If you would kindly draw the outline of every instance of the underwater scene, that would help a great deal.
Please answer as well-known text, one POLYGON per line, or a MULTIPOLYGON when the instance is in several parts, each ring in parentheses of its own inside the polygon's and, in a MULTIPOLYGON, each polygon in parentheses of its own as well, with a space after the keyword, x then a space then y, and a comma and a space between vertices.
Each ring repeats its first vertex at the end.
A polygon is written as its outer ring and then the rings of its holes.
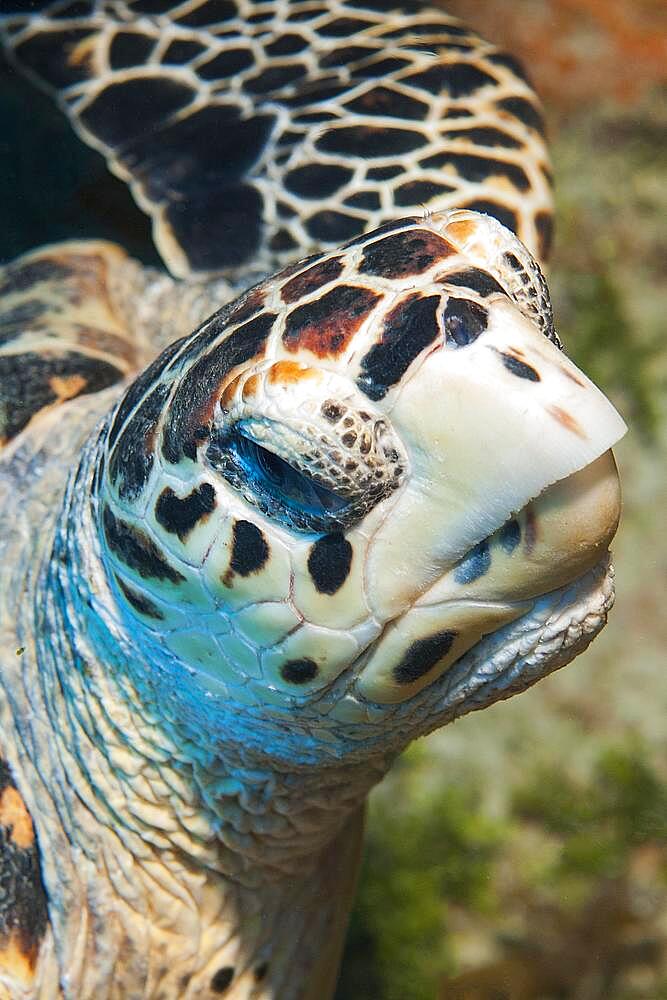
MULTIPOLYGON (((606 627, 581 657, 524 693, 467 716, 412 744, 370 795, 360 877, 334 1000, 667 1000, 667 509, 667 10, 662 0, 452 0, 441 7, 520 59, 544 104, 555 185, 554 247, 547 274, 558 334, 569 357, 609 396, 630 430, 614 449, 623 491, 623 514, 612 548, 616 575, 616 602, 606 627)), ((150 222, 100 155, 80 142, 48 96, 34 87, 0 54, 0 265, 47 242, 92 237, 114 240, 145 265, 163 267, 152 241, 150 222)), ((222 974, 220 996, 230 981, 222 974)))

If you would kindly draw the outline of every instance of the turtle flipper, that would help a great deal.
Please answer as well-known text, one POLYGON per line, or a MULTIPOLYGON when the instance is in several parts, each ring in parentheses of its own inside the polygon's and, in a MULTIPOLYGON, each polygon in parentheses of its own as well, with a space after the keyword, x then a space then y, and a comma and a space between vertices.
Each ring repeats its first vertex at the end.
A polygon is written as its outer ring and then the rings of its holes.
POLYGON ((54 94, 81 138, 103 154, 113 172, 128 184, 138 204, 152 218, 155 243, 172 274, 247 278, 248 264, 264 274, 317 247, 333 248, 393 218, 465 206, 494 216, 515 232, 534 253, 545 256, 551 225, 551 193, 542 119, 535 96, 516 63, 435 7, 416 12, 410 5, 340 2, 312 10, 290 10, 284 3, 268 3, 247 20, 234 0, 87 0, 69 4, 39 0, 29 11, 15 1, 0 26, 13 61, 54 94))
POLYGON ((39 851, 30 814, 5 762, 0 757, 0 1000, 27 995, 27 991, 34 986, 38 977, 39 955, 49 928, 46 896, 40 873, 39 851))
POLYGON ((0 447, 8 443, 42 410, 55 407, 79 395, 99 391, 126 377, 142 360, 112 293, 114 282, 128 260, 124 252, 111 243, 93 241, 56 244, 25 255, 0 269, 0 447))

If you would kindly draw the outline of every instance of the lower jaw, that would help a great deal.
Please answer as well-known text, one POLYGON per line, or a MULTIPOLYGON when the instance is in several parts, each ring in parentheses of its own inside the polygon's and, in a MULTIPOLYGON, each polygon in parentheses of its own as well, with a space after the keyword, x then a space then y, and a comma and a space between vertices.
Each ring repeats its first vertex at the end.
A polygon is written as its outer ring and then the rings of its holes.
POLYGON ((421 692, 428 712, 422 732, 428 732, 463 714, 483 708, 497 701, 506 699, 528 688, 544 677, 566 665, 583 652, 605 625, 615 597, 613 565, 608 551, 599 562, 576 580, 536 599, 531 609, 524 615, 483 639, 465 654, 428 690, 421 692))
MULTIPOLYGON (((362 699, 377 704, 394 705, 405 702, 447 675, 472 654, 510 640, 513 633, 523 634, 538 609, 561 595, 574 594, 592 571, 594 580, 609 573, 611 595, 613 574, 607 550, 617 527, 620 510, 620 494, 617 471, 611 451, 606 453, 588 467, 547 489, 504 526, 469 553, 384 632, 354 685, 362 699)), ((596 631, 604 625, 606 610, 596 631)), ((608 597, 601 595, 603 607, 608 597)))

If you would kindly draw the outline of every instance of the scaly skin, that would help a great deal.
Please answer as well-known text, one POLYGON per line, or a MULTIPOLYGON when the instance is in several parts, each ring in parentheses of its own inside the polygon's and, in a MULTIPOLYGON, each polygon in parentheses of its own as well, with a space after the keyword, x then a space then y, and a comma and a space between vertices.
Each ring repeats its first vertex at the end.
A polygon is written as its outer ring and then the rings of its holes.
MULTIPOLYGON (((62 410, 53 410, 7 453, 3 505, 14 528, 1 564, 13 573, 4 586, 3 622, 11 630, 2 646, 23 648, 23 654, 6 658, 5 751, 33 816, 39 841, 55 848, 41 854, 53 939, 45 942, 40 977, 54 984, 53 949, 66 976, 66 997, 205 996, 234 969, 228 996, 324 997, 331 990, 357 859, 360 808, 368 791, 411 738, 523 688, 576 655, 602 626, 612 599, 612 580, 604 554, 618 513, 615 473, 604 454, 577 498, 578 472, 532 505, 533 553, 522 550, 522 563, 508 567, 501 542, 491 542, 492 566, 462 587, 446 570, 487 531, 488 495, 479 468, 470 469, 467 515, 458 539, 433 465, 430 488, 416 475, 420 450, 403 443, 422 501, 404 484, 345 532, 354 547, 366 545, 365 559, 391 558, 395 573, 369 576, 370 596, 385 594, 365 632, 367 651, 323 674, 304 696, 299 682, 270 674, 238 687, 230 654, 216 664, 197 647, 158 638, 154 616, 136 613, 139 592, 167 613, 161 581, 110 551, 103 530, 103 509, 147 511, 142 495, 120 496, 129 470, 116 479, 106 452, 115 389, 70 402, 69 434, 55 447, 52 429, 62 410), (374 646, 393 641, 380 616, 408 623, 408 640, 432 632, 451 605, 451 590, 474 598, 480 585, 486 613, 500 587, 504 609, 514 595, 513 623, 479 642, 473 622, 471 651, 400 682, 373 677, 374 646), (408 593, 395 547, 381 557, 387 527, 413 520, 438 545, 426 524, 449 523, 447 551, 424 561, 434 585, 414 577, 408 593), (578 515, 586 518, 585 547, 575 554, 556 536, 556 563, 549 547, 555 533, 574 534, 578 515), (134 605, 125 600, 109 569, 135 593, 134 605), (435 591, 449 586, 441 612, 435 591)), ((448 368, 470 355, 469 375, 491 360, 507 427, 512 426, 512 406, 536 408, 532 419, 517 423, 527 463, 491 517, 500 523, 539 490, 532 479, 530 448, 543 452, 540 474, 545 485, 593 459, 619 430, 609 405, 504 294, 487 302, 489 329, 474 342, 426 354, 392 395, 387 413, 399 440, 410 442, 411 391, 423 399, 433 377, 445 391, 448 368), (554 441, 549 453, 534 432, 541 411, 558 406, 575 387, 581 395, 570 402, 588 432, 587 458, 578 434, 549 415, 554 441), (497 354, 508 336, 527 364, 540 366, 540 386, 507 370, 497 354)), ((179 471, 192 488, 202 471, 219 496, 223 521, 212 525, 213 553, 236 502, 234 488, 207 466, 203 440, 191 471, 179 471)), ((233 317, 212 339, 209 322, 181 348, 195 365, 233 334, 233 317)), ((245 373, 236 366, 213 389, 215 399, 234 400, 224 390, 272 363, 268 347, 245 373)), ((284 531, 257 509, 245 507, 273 549, 284 531)), ((427 228, 454 237, 462 220, 489 228, 485 220, 434 218, 427 228)), ((186 570, 165 532, 161 540, 150 523, 173 572, 186 570)), ((219 612, 235 610, 233 578, 217 598, 219 612)), ((437 412, 419 426, 424 439, 441 425, 437 412)), ((347 607, 327 595, 345 633, 347 607)), ((164 486, 158 432, 149 438, 164 486)), ((207 611, 190 598, 189 624, 207 611)), ((462 493, 469 459, 455 468, 462 493)), ((454 381, 448 398, 467 401, 454 381)), ((280 276, 266 284, 269 298, 281 284, 280 276)), ((117 442, 134 426, 126 415, 117 442)), ((320 657, 328 647, 310 643, 311 654, 320 657)), ((313 534, 304 534, 304 553, 313 548, 313 534)), ((433 288, 430 267, 419 282, 433 288)), ((402 229, 408 239, 424 222, 402 229)), ((292 544, 296 561, 301 543, 296 532, 292 544)), ((145 383, 139 401, 155 389, 145 383)), ((457 257, 446 268, 460 273, 457 257)), ((341 377, 324 367, 322 378, 341 377)), ((177 377, 184 384, 188 362, 177 377)), ((485 429, 492 442, 494 420, 485 429)), ((165 617, 157 625, 173 631, 165 617)))

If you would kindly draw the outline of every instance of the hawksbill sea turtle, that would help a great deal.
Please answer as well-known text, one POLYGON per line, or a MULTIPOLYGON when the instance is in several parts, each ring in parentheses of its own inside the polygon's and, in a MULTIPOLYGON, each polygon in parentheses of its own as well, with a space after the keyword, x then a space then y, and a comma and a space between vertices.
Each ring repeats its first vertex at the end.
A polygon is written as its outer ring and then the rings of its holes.
POLYGON ((407 743, 455 718, 521 691, 581 652, 604 624, 614 593, 608 550, 620 513, 618 478, 610 448, 625 432, 621 417, 560 349, 542 271, 551 222, 550 177, 539 105, 517 62, 438 9, 408 0, 37 0, 2 0, 0 27, 13 62, 56 98, 80 137, 102 153, 152 219, 155 242, 170 273, 145 268, 109 242, 77 241, 42 247, 0 269, 0 546, 0 997, 81 1000, 201 1000, 213 997, 327 1000, 333 990, 358 865, 364 799, 407 743))

